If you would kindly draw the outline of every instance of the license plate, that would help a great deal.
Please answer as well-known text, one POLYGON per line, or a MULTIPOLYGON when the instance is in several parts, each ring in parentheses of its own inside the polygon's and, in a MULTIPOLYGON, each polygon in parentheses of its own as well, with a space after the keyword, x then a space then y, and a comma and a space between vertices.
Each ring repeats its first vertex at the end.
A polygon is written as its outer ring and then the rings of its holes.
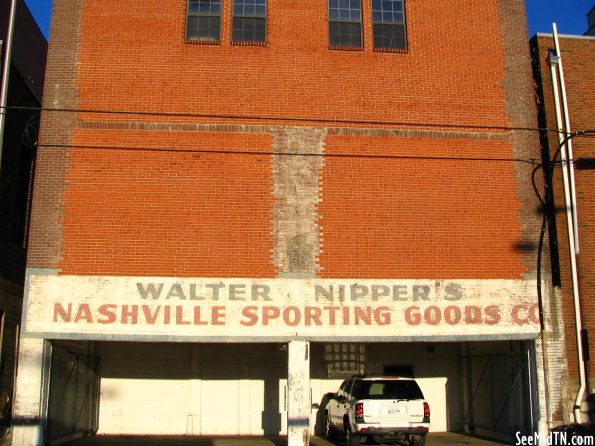
POLYGON ((396 407, 394 408, 387 408, 386 411, 386 415, 392 417, 398 417, 407 415, 407 412, 406 407, 396 407))

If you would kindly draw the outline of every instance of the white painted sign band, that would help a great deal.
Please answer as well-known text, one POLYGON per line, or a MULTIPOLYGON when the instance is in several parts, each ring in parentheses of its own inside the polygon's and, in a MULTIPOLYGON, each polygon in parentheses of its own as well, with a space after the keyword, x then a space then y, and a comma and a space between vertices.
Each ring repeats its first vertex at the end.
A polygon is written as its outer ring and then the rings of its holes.
POLYGON ((48 274, 29 274, 27 285, 24 334, 82 335, 94 339, 108 339, 117 336, 135 337, 158 336, 194 339, 212 337, 237 338, 249 337, 326 339, 352 337, 412 338, 418 336, 475 336, 539 333, 539 312, 534 284, 519 280, 367 280, 327 279, 242 279, 67 276, 48 274))

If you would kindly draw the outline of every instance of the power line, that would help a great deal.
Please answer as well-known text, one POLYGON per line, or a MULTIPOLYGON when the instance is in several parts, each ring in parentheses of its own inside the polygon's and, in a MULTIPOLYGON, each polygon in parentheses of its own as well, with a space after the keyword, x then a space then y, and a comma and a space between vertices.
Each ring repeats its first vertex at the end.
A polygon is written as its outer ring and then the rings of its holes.
POLYGON ((403 121, 388 121, 360 120, 333 118, 284 117, 278 116, 234 115, 199 113, 187 113, 144 111, 118 110, 83 109, 40 107, 18 106, 7 106, 6 109, 64 113, 119 115, 153 116, 158 117, 218 119, 231 120, 266 121, 289 122, 302 122, 325 123, 392 126, 399 127, 416 127, 462 129, 477 130, 512 131, 543 132, 558 132, 558 130, 553 130, 548 128, 536 127, 517 127, 497 125, 483 125, 411 122, 403 121))
POLYGON ((339 158, 388 159, 446 161, 500 162, 516 162, 536 165, 540 164, 535 160, 528 160, 517 158, 496 158, 474 157, 449 157, 406 155, 378 154, 327 153, 290 152, 292 153, 270 151, 254 149, 242 150, 237 150, 223 149, 219 150, 211 149, 188 149, 145 147, 115 146, 83 145, 39 144, 38 147, 72 149, 114 150, 129 151, 138 151, 184 153, 225 154, 232 154, 258 156, 297 156, 306 157, 339 158))

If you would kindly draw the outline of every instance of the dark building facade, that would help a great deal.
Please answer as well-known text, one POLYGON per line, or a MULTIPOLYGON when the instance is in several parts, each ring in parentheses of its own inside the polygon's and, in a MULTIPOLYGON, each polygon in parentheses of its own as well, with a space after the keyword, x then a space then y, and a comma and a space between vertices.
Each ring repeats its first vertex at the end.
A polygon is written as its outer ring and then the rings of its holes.
MULTIPOLYGON (((41 106, 47 47, 47 42, 23 1, 17 3, 14 26, 12 54, 7 92, 7 103, 0 170, 0 308, 1 318, 0 392, 3 396, 1 401, 12 400, 17 328, 20 324, 25 268, 27 241, 35 155, 40 113, 37 109, 41 106)), ((0 3, 0 37, 2 49, 2 71, 6 57, 11 1, 0 3)))

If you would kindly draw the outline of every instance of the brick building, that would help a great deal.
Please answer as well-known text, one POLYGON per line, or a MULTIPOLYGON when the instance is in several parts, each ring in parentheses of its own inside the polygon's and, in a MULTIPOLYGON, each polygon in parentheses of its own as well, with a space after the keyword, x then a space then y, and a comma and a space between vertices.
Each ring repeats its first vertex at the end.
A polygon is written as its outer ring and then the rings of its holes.
MULTIPOLYGON (((20 324, 24 281, 28 225, 36 141, 40 115, 38 110, 28 110, 21 107, 39 108, 41 103, 47 46, 46 40, 23 2, 19 2, 15 11, 11 54, 6 92, 6 110, 2 143, 0 150, 0 320, 0 411, 4 416, 8 413, 12 397, 16 352, 17 328, 20 324)), ((4 62, 7 58, 8 35, 11 1, 0 3, 0 78, 4 79, 4 62)))
MULTIPOLYGON (((569 132, 591 130, 590 134, 576 136, 570 140, 573 157, 572 169, 574 174, 576 199, 575 206, 578 224, 577 288, 581 311, 581 324, 588 336, 584 345, 586 385, 584 400, 591 394, 595 393, 595 370, 587 358, 595 356, 595 344, 592 337, 595 332, 595 307, 593 300, 595 289, 595 249, 594 238, 595 216, 593 212, 595 175, 593 170, 595 122, 594 108, 595 96, 593 81, 595 74, 595 37, 568 35, 559 36, 560 62, 549 54, 556 48, 553 34, 538 34, 531 39, 534 67, 540 103, 539 125, 551 130, 541 136, 546 160, 552 160, 560 144, 554 97, 553 83, 558 86, 558 95, 562 95, 560 79, 564 78, 568 114, 569 132), (553 76, 551 69, 552 63, 554 67, 553 76), (563 67, 560 75, 559 66, 563 67)), ((549 229, 555 297, 562 305, 562 317, 559 322, 565 333, 565 349, 567 353, 567 369, 563 373, 563 405, 557 408, 555 418, 566 423, 574 421, 573 407, 579 386, 579 372, 573 298, 573 290, 566 214, 564 210, 568 205, 565 200, 559 156, 556 163, 546 163, 547 170, 553 173, 553 207, 556 216, 550 220, 549 229)), ((561 132, 565 131, 564 106, 560 101, 561 132)), ((583 421, 587 419, 584 412, 583 421)))
MULTIPOLYGON (((133 2, 129 0, 55 0, 54 5, 28 261, 27 289, 15 415, 28 422, 15 427, 13 444, 36 444, 88 431, 109 434, 288 434, 290 445, 301 444, 322 426, 325 392, 335 391, 343 376, 358 372, 415 375, 432 408, 432 431, 465 430, 506 439, 542 428, 545 418, 536 261, 541 219, 530 176, 540 156, 524 7, 522 0, 444 1, 182 0, 133 2)), ((543 309, 550 325, 549 293, 543 309)))

